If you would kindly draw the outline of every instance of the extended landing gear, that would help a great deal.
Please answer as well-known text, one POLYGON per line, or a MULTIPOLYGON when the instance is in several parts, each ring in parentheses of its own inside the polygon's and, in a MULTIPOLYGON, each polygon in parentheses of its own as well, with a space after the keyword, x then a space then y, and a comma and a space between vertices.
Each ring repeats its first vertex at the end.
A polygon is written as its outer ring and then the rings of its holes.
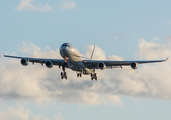
POLYGON ((82 73, 80 71, 78 74, 77 72, 77 77, 82 77, 82 73))
POLYGON ((65 78, 66 80, 67 78, 67 73, 65 72, 61 72, 61 79, 65 78))
POLYGON ((91 73, 91 80, 95 79, 96 81, 97 79, 97 74, 95 73, 91 73))
POLYGON ((61 72, 61 79, 65 78, 66 80, 67 78, 67 73, 65 71, 65 67, 63 65, 62 70, 63 68, 63 72, 61 72))

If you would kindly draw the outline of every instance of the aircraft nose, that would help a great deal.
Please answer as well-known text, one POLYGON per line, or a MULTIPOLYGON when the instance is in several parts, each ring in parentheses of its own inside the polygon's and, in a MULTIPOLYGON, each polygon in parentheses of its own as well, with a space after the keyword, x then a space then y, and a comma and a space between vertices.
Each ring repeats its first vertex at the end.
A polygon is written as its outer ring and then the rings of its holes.
POLYGON ((66 57, 68 57, 72 47, 71 48, 72 45, 68 43, 65 43, 61 45, 60 49, 60 53, 63 58, 66 57))
POLYGON ((63 58, 67 56, 68 56, 68 50, 66 46, 62 46, 60 49, 60 53, 63 58))

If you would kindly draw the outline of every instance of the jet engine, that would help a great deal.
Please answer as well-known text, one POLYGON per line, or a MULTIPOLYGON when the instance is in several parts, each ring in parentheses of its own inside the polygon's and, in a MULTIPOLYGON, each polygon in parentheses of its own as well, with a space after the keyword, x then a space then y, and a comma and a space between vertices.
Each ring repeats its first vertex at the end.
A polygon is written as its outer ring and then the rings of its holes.
POLYGON ((102 70, 106 69, 106 67, 105 63, 102 62, 98 64, 98 68, 100 68, 102 70))
POLYGON ((53 67, 53 63, 50 61, 46 61, 46 63, 45 63, 48 68, 52 68, 53 67))
POLYGON ((137 69, 138 68, 138 64, 135 62, 133 62, 130 64, 132 69, 137 69))
POLYGON ((21 63, 23 66, 27 66, 28 64, 28 60, 26 59, 21 59, 21 63))

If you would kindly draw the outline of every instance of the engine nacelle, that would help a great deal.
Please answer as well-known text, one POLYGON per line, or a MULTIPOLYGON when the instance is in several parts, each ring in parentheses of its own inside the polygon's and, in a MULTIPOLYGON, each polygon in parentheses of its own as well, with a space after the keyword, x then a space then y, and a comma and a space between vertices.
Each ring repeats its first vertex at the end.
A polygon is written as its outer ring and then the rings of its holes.
POLYGON ((106 67, 105 63, 102 62, 98 64, 98 68, 100 68, 102 70, 106 69, 106 67))
POLYGON ((138 68, 138 64, 135 62, 133 62, 130 64, 132 69, 137 69, 138 68))
POLYGON ((53 63, 50 61, 46 61, 46 63, 45 63, 48 68, 52 68, 53 67, 53 63))
POLYGON ((21 63, 23 66, 27 66, 28 64, 28 60, 26 59, 21 59, 21 63))

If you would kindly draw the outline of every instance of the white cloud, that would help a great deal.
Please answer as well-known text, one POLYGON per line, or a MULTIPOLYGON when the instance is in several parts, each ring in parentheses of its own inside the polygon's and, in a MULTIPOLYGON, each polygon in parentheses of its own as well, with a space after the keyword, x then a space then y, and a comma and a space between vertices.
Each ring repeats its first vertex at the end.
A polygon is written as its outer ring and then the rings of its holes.
POLYGON ((38 5, 36 6, 32 4, 34 1, 35 0, 21 0, 20 3, 20 4, 17 8, 17 10, 22 11, 52 11, 53 10, 51 6, 50 7, 48 3, 47 3, 44 5, 38 5))
MULTIPOLYGON (((35 113, 32 113, 29 109, 25 108, 22 106, 18 106, 16 107, 11 107, 7 108, 7 110, 5 111, 1 111, 0 109, 0 119, 3 120, 49 120, 51 119, 43 115, 35 115, 35 113)), ((55 115, 52 119, 53 120, 62 120, 64 119, 62 114, 61 113, 61 112, 57 113, 55 115)))
POLYGON ((115 95, 106 95, 108 99, 111 103, 113 105, 117 105, 122 106, 123 104, 119 97, 115 95))
POLYGON ((154 41, 158 41, 158 37, 154 37, 153 39, 154 41))
POLYGON ((63 113, 57 113, 55 117, 54 115, 54 119, 57 120, 64 120, 64 118, 62 114, 63 113))
POLYGON ((8 108, 6 112, 4 112, 0 111, 0 119, 3 120, 9 120, 18 119, 19 120, 19 119, 23 120, 27 120, 29 118, 29 114, 30 114, 28 109, 24 110, 25 109, 21 106, 16 109, 12 108, 8 108))
POLYGON ((163 44, 163 45, 159 43, 151 42, 144 41, 146 40, 142 38, 140 39, 139 40, 139 50, 138 55, 142 58, 144 57, 146 59, 151 59, 164 58, 169 57, 171 48, 170 45, 166 44, 163 44))
POLYGON ((107 59, 110 60, 115 60, 122 61, 124 59, 122 57, 114 55, 109 56, 107 59))
MULTIPOLYGON (((97 70, 98 80, 96 81, 91 81, 89 76, 83 75, 83 78, 77 78, 75 72, 68 69, 66 70, 68 75, 68 80, 60 80, 60 73, 62 70, 54 66, 53 68, 49 69, 44 66, 43 67, 39 64, 34 65, 30 64, 26 67, 21 66, 19 59, 10 59, 4 58, 0 60, 1 64, 0 65, 0 99, 3 100, 9 99, 25 101, 34 100, 40 104, 45 101, 54 100, 58 102, 83 104, 96 105, 103 104, 122 105, 122 101, 120 100, 119 96, 128 96, 148 98, 154 98, 171 100, 171 83, 170 79, 171 63, 170 59, 164 63, 152 64, 147 64, 143 65, 136 70, 134 70, 129 67, 123 67, 123 69, 97 70)), ((145 41, 144 39, 139 39, 139 52, 137 52, 140 58, 151 59, 158 59, 167 57, 171 55, 171 47, 168 45, 145 41)), ((18 50, 27 56, 34 57, 57 58, 61 58, 58 49, 54 51, 48 47, 43 50, 35 45, 31 43, 23 43, 22 47, 18 50)), ((123 58, 119 56, 113 55, 106 58, 105 52, 101 48, 97 47, 96 48, 94 59, 104 59, 123 60, 123 58)), ((89 58, 90 57, 93 46, 89 46, 86 54, 89 58)))
POLYGON ((167 36, 166 39, 167 42, 171 42, 171 36, 167 36))
POLYGON ((71 0, 63 0, 62 4, 60 5, 60 9, 63 10, 70 9, 74 9, 76 7, 76 3, 71 0))
POLYGON ((106 37, 112 40, 115 40, 113 39, 118 40, 122 40, 126 37, 122 34, 105 34, 106 37))
MULTIPOLYGON (((49 118, 41 115, 33 115, 35 116, 31 116, 30 119, 31 120, 51 120, 49 118)), ((56 120, 56 119, 55 118, 55 120, 56 120)))

